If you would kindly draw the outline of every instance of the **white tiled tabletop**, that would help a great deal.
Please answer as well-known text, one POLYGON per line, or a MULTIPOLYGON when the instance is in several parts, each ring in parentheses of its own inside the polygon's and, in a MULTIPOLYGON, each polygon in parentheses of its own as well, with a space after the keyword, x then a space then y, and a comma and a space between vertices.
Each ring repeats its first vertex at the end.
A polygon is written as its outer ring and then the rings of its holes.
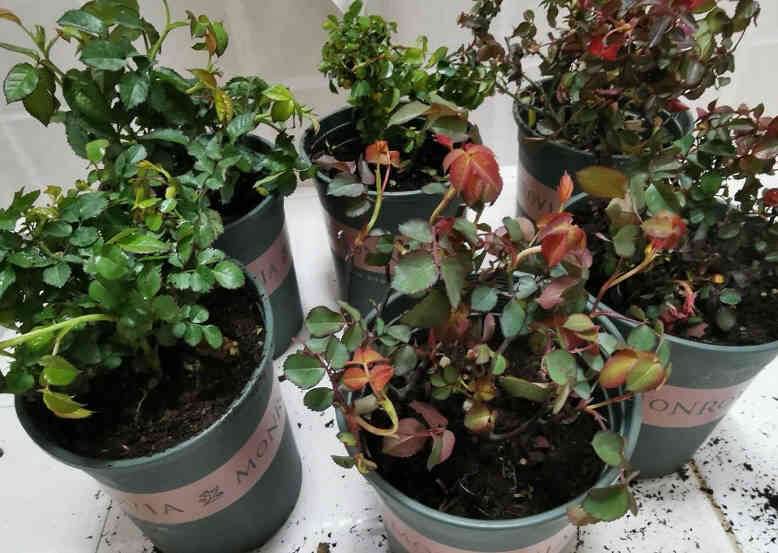
MULTIPOLYGON (((778 553, 778 505, 767 500, 778 492, 778 363, 762 372, 695 458, 695 462, 679 474, 637 484, 636 490, 641 510, 638 516, 584 529, 570 553, 778 553)), ((90 478, 49 458, 25 435, 15 418, 9 397, 0 398, 0 553, 150 553, 151 546, 90 478)), ((368 553, 388 551, 374 492, 355 471, 345 471, 332 463, 328 455, 341 452, 332 427, 333 411, 318 415, 305 411, 300 392, 288 384, 282 388, 305 468, 301 498, 285 526, 258 553, 316 553, 320 543, 330 544, 331 553, 368 553)), ((286 202, 286 212, 304 310, 320 304, 334 305, 336 285, 331 255, 323 240, 327 233, 314 188, 304 185, 286 202)), ((515 168, 502 171, 506 186, 502 197, 483 219, 493 224, 515 210, 515 168)), ((275 371, 280 372, 284 357, 275 362, 275 371)))

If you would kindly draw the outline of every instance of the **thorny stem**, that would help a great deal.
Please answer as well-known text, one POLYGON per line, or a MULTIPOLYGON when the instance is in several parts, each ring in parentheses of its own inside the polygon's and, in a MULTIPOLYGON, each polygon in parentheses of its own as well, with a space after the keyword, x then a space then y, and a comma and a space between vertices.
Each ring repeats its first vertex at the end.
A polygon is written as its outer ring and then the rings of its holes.
POLYGON ((612 288, 617 285, 646 269, 654 260, 658 254, 658 250, 650 245, 650 249, 643 261, 638 265, 629 271, 617 277, 612 277, 602 286, 592 307, 592 311, 596 311, 597 308, 602 298, 608 289, 612 288))
POLYGON ((391 171, 391 165, 387 165, 387 171, 382 183, 380 164, 377 164, 376 171, 376 190, 377 196, 372 215, 366 226, 362 229, 355 242, 355 246, 357 247, 361 246, 372 230, 376 223, 381 210, 384 191, 388 182, 391 171))
POLYGON ((437 207, 436 207, 429 220, 430 225, 434 224, 436 220, 439 216, 441 212, 445 209, 452 199, 456 196, 457 192, 453 186, 450 186, 446 193, 437 207))
POLYGON ((115 322, 118 320, 114 317, 109 315, 102 315, 94 314, 79 317, 51 325, 47 327, 38 329, 2 342, 0 342, 0 350, 19 345, 33 338, 51 333, 55 331, 67 328, 69 330, 80 324, 95 322, 115 322))
POLYGON ((530 248, 526 249, 519 253, 515 259, 512 264, 512 270, 514 270, 528 257, 535 254, 542 253, 542 246, 535 246, 530 248))
POLYGON ((597 409, 616 403, 630 399, 634 396, 634 392, 629 392, 620 396, 611 398, 605 401, 595 404, 587 406, 586 409, 587 412, 593 412, 597 409))
POLYGON ((183 21, 172 23, 170 9, 167 0, 161 0, 165 8, 166 16, 166 26, 159 38, 148 54, 149 61, 153 63, 163 43, 171 31, 177 28, 188 25, 188 23, 183 21))

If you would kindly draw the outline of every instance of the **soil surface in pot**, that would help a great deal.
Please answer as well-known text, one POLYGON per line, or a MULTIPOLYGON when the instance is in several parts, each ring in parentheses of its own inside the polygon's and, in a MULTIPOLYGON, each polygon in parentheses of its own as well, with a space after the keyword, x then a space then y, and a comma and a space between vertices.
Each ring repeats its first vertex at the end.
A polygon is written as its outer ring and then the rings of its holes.
MULTIPOLYGON (((709 344, 739 346, 764 344, 778 339, 778 296, 775 264, 766 263, 758 255, 750 242, 742 243, 737 240, 720 240, 715 232, 709 232, 705 240, 694 242, 693 246, 660 255, 649 270, 632 277, 606 293, 603 300, 609 307, 622 314, 628 313, 631 306, 638 306, 645 310, 650 305, 662 306, 665 301, 663 294, 674 281, 690 281, 696 294, 695 307, 707 326, 699 327, 699 321, 664 321, 666 331, 673 335, 709 344), (736 286, 742 294, 742 301, 736 306, 737 324, 727 333, 715 323, 716 313, 721 306, 717 295, 707 298, 699 292, 717 274, 723 275, 727 280, 715 288, 720 290, 727 287, 738 278, 747 279, 747 286, 736 286)), ((609 245, 596 235, 608 236, 609 220, 605 212, 608 201, 594 199, 590 202, 582 202, 572 207, 576 222, 587 232, 589 248, 596 260, 605 260, 609 245)), ((595 296, 609 276, 602 263, 594 263, 588 289, 595 296)), ((683 305, 683 298, 676 293, 675 302, 677 306, 683 305)), ((689 226, 689 236, 694 236, 696 228, 689 226)), ((754 220, 754 224, 763 224, 761 220, 754 220)))
MULTIPOLYGON (((414 157, 409 159, 401 150, 400 145, 389 139, 389 146, 391 150, 400 150, 400 157, 402 162, 409 162, 404 170, 393 167, 387 191, 396 192, 416 191, 437 179, 429 174, 438 175, 442 174, 442 163, 449 150, 430 138, 424 144, 416 153, 414 157)), ((348 162, 356 162, 365 151, 367 146, 362 144, 355 130, 355 139, 336 146, 325 142, 322 148, 312 154, 314 160, 321 155, 330 155, 339 161, 348 162)), ((339 172, 335 168, 325 172, 330 178, 334 178, 339 172)), ((375 190, 375 185, 370 185, 369 190, 375 190)), ((371 171, 375 173, 375 167, 371 165, 371 171)), ((382 176, 386 169, 382 167, 382 176)))
MULTIPOLYGON (((377 462, 379 474, 403 493, 432 508, 448 514, 474 519, 501 520, 526 517, 559 507, 593 487, 603 470, 603 464, 595 454, 591 442, 599 427, 595 420, 574 408, 578 400, 568 400, 567 406, 557 415, 539 416, 538 404, 504 395, 493 403, 499 410, 494 435, 506 434, 534 419, 525 430, 514 436, 501 439, 491 439, 487 436, 477 437, 464 427, 463 396, 452 396, 444 401, 431 400, 412 392, 407 401, 395 402, 400 418, 410 417, 421 418, 407 406, 413 398, 431 403, 449 420, 448 428, 457 436, 452 457, 430 471, 426 469, 426 459, 430 452, 429 444, 419 453, 407 460, 381 454, 381 438, 369 435, 367 445, 373 459, 377 462)), ((506 352, 506 358, 512 360, 506 374, 537 382, 546 380, 539 370, 541 355, 533 354, 527 344, 518 339, 506 352)), ((382 412, 373 418, 383 426, 389 426, 388 417, 382 412)))
POLYGON ((211 200, 213 208, 222 216, 223 224, 227 225, 245 216, 257 207, 266 198, 254 189, 253 184, 264 176, 261 173, 252 175, 242 174, 236 184, 234 194, 232 200, 227 204, 221 203, 219 193, 214 193, 211 200))
POLYGON ((256 368, 261 364, 264 338, 261 312, 256 291, 246 285, 242 289, 231 291, 221 289, 204 298, 201 303, 211 312, 208 322, 222 329, 225 339, 222 350, 217 351, 204 344, 193 349, 182 342, 175 347, 159 349, 164 377, 144 398, 144 390, 148 388, 150 374, 128 361, 113 372, 90 380, 90 391, 76 398, 95 412, 91 417, 78 421, 59 419, 46 409, 38 396, 30 405, 31 413, 45 434, 61 446, 75 453, 92 458, 109 459, 137 458, 161 452, 196 435, 218 420, 241 393, 256 368))

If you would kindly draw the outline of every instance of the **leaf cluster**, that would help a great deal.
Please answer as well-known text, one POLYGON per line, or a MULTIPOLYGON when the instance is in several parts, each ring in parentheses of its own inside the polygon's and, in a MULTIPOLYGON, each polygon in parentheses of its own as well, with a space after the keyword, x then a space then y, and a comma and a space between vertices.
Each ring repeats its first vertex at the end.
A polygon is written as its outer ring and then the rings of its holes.
MULTIPOLYGON (((120 191, 96 190, 83 180, 67 191, 50 185, 45 191, 46 203, 39 202, 41 191, 17 192, 10 206, 0 211, 0 323, 20 334, 0 343, 2 354, 11 358, 10 371, 0 378, 0 392, 18 394, 38 389, 46 405, 59 417, 82 418, 92 413, 74 398, 89 392, 90 379, 122 367, 146 375, 147 386, 152 389, 163 378, 158 349, 183 341, 191 347, 220 349, 225 341, 220 329, 209 322, 210 315, 200 299, 218 288, 235 289, 244 286, 244 271, 212 245, 223 230, 220 215, 207 207, 207 199, 197 189, 181 185, 161 168, 142 159, 140 153, 126 169, 126 186, 120 191)), ((91 142, 87 147, 98 160, 103 148, 91 142)))
POLYGON ((646 151, 658 151, 674 139, 664 128, 667 119, 675 112, 687 110, 682 99, 697 99, 711 88, 724 86, 730 82, 729 74, 735 69, 734 52, 743 34, 758 18, 760 7, 756 0, 739 0, 731 14, 714 0, 543 0, 542 7, 551 30, 548 37, 539 37, 535 12, 528 10, 502 46, 488 31, 500 11, 502 0, 478 0, 470 12, 460 16, 460 24, 472 30, 475 36, 470 55, 491 61, 498 71, 498 89, 515 97, 523 121, 541 138, 565 142, 579 148, 595 151, 602 159, 617 154, 638 155, 646 151), (531 75, 526 67, 537 59, 541 79, 531 75))
POLYGON ((613 198, 608 208, 612 246, 605 264, 610 271, 638 266, 645 247, 663 237, 666 223, 674 220, 680 233, 666 250, 673 251, 656 263, 674 277, 642 296, 645 301, 635 312, 643 318, 662 320, 668 327, 694 338, 704 338, 716 332, 728 333, 738 325, 738 309, 744 297, 770 297, 778 269, 778 231, 776 195, 764 180, 774 174, 778 149, 778 118, 764 116, 764 106, 734 108, 713 102, 705 109, 700 109, 695 131, 675 142, 662 156, 638 159, 623 177, 631 185, 613 196, 602 187, 602 178, 578 174, 583 188, 596 196, 613 198))
MULTIPOLYGON (((408 220, 383 248, 392 265, 391 287, 397 295, 413 298, 413 306, 397 319, 384 321, 381 308, 367 318, 343 301, 337 311, 321 306, 311 311, 305 322, 313 337, 285 362, 285 377, 306 391, 305 404, 318 411, 334 405, 342 414, 349 430, 340 436, 353 455, 335 459, 339 464, 365 471, 375 468, 361 448, 361 431, 384 437, 383 454, 417 460, 417 454, 429 448, 425 461, 431 471, 456 451, 456 433, 468 434, 473 442, 511 440, 539 418, 563 424, 581 414, 603 421, 598 409, 662 385, 670 375, 669 346, 653 328, 639 327, 625 341, 604 331, 595 320, 599 313, 587 313, 586 282, 592 262, 583 232, 566 212, 557 212, 534 224, 526 218, 505 218, 499 229, 461 217, 437 217, 437 211, 430 221, 408 220), (511 346, 517 340, 539 354, 534 378, 528 378, 524 360, 512 359, 511 346), (535 415, 514 428, 506 428, 502 420, 514 420, 519 407, 533 406, 535 415), (389 417, 390 425, 377 427, 370 415, 380 409, 389 417), (597 402, 599 388, 623 391, 623 395, 597 402), (447 408, 464 416, 454 423, 440 414, 447 408), (421 417, 399 418, 396 413, 410 410, 421 417)), ((623 455, 624 439, 608 431, 603 430, 595 439, 594 447, 603 462, 623 468, 620 482, 608 492, 594 491, 570 519, 580 524, 617 518, 635 505, 627 486, 632 472, 623 455)), ((560 185, 560 200, 563 205, 572 193, 572 182, 567 176, 560 185)))
POLYGON ((258 76, 239 76, 219 85, 220 70, 215 64, 226 52, 230 40, 221 23, 187 11, 187 20, 173 21, 166 3, 167 22, 161 31, 141 16, 137 0, 93 0, 59 18, 57 30, 48 41, 45 29, 37 25, 30 31, 17 16, 8 11, 3 18, 19 25, 31 39, 36 50, 3 43, 0 47, 19 53, 31 59, 11 67, 3 86, 8 103, 22 101, 26 110, 46 126, 53 120, 65 125, 68 142, 76 155, 91 160, 87 145, 98 140, 103 141, 105 153, 93 178, 106 187, 120 187, 123 170, 141 145, 147 152, 147 158, 177 177, 186 173, 204 183, 219 202, 230 203, 238 180, 253 178, 255 188, 263 195, 275 191, 289 195, 295 188, 298 176, 308 178, 311 166, 298 157, 287 127, 312 116, 310 109, 298 103, 288 88, 279 84, 271 86, 258 76), (189 27, 194 49, 208 53, 207 66, 188 70, 188 77, 158 62, 168 33, 180 27, 189 27), (63 41, 73 44, 78 65, 69 69, 60 68, 50 59, 53 46, 63 41), (276 145, 257 152, 244 137, 263 126, 276 135, 276 145), (207 163, 199 146, 208 144, 207 163))
POLYGON ((425 110, 417 111, 407 118, 398 109, 403 103, 412 103, 453 105, 460 112, 476 108, 493 92, 494 75, 487 65, 474 62, 462 56, 462 52, 449 52, 448 48, 441 47, 430 53, 426 36, 419 37, 414 45, 401 45, 394 42, 392 36, 397 30, 396 23, 385 21, 380 15, 361 15, 363 1, 355 0, 341 19, 332 14, 324 21, 324 28, 328 33, 328 40, 322 48, 322 60, 318 69, 328 77, 332 92, 337 93, 339 88, 350 91, 348 102, 355 108, 355 123, 365 146, 379 140, 388 140, 394 148, 409 154, 419 149, 429 137, 428 128, 419 128, 418 119, 423 116, 425 110))

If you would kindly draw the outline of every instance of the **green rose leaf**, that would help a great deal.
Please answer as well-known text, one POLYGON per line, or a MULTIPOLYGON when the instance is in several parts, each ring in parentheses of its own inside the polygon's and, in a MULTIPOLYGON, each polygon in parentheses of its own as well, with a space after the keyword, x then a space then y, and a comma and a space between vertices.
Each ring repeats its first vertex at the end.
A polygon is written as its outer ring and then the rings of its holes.
POLYGON ((496 307, 498 300, 497 292, 493 288, 486 286, 478 286, 473 292, 471 298, 471 306, 473 310, 485 312, 489 312, 496 307))
POLYGON ((44 380, 50 384, 56 386, 69 386, 81 372, 73 366, 73 365, 61 356, 47 355, 41 358, 39 362, 44 368, 41 374, 44 380))
POLYGON ((320 387, 311 390, 306 393, 304 397, 304 402, 305 406, 314 411, 321 412, 326 410, 332 405, 334 397, 334 393, 333 389, 320 387))
POLYGON ((618 256, 624 258, 630 258, 636 253, 636 241, 640 233, 639 227, 635 225, 626 225, 619 230, 613 237, 613 242, 615 251, 618 256))
POLYGON ((161 253, 167 251, 169 248, 168 244, 149 234, 134 234, 120 241, 119 246, 124 250, 132 253, 141 254, 161 253))
POLYGON ((100 35, 106 30, 104 22, 96 16, 83 10, 68 10, 57 22, 59 26, 66 27, 70 27, 96 35, 100 35))
POLYGON ((656 336, 652 329, 646 325, 640 325, 631 331, 627 340, 629 345, 641 351, 652 351, 656 344, 656 336))
POLYGON ((425 114, 430 110, 430 106, 421 102, 415 101, 405 104, 397 109, 388 122, 387 126, 402 125, 425 114))
POLYGON ((0 271, 0 299, 4 295, 7 290, 15 283, 16 279, 16 274, 12 266, 4 266, 0 271))
POLYGON ((623 198, 627 190, 629 179, 626 174, 619 170, 602 166, 591 166, 577 172, 576 175, 578 182, 583 191, 594 197, 610 199, 615 198, 623 198))
POLYGON ((109 143, 109 141, 105 139, 100 139, 87 143, 86 148, 87 159, 93 163, 98 163, 103 160, 109 143))
POLYGON ((145 141, 152 140, 166 141, 183 145, 187 145, 190 143, 190 139, 182 131, 175 129, 160 129, 143 135, 140 139, 145 141))
POLYGON ((96 69, 111 71, 117 71, 123 69, 126 64, 127 58, 136 52, 131 43, 127 39, 122 39, 117 41, 109 40, 92 40, 88 42, 83 46, 80 60, 85 64, 96 69))
POLYGON ((562 385, 568 384, 572 385, 576 383, 577 379, 577 366, 575 358, 568 352, 564 350, 555 350, 543 356, 542 364, 543 368, 548 371, 549 375, 555 383, 562 385))
POLYGON ((284 373, 287 379, 299 388, 305 390, 311 389, 319 383, 325 374, 325 370, 321 365, 318 359, 305 354, 297 353, 289 356, 284 363, 284 373))
POLYGON ((305 323, 306 327, 314 337, 322 337, 334 334, 340 331, 343 327, 345 323, 345 319, 342 314, 331 310, 324 306, 318 306, 311 310, 306 318, 305 323))
POLYGON ((729 305, 735 305, 739 304, 742 300, 742 295, 737 290, 730 288, 726 288, 721 291, 719 298, 722 304, 729 305))
POLYGON ((4 82, 4 92, 8 103, 11 103, 23 100, 35 91, 39 83, 39 75, 36 69, 28 63, 22 63, 14 66, 8 74, 4 82))
POLYGON ((58 288, 62 288, 70 278, 71 274, 71 269, 69 265, 65 263, 60 263, 53 266, 46 268, 43 273, 43 281, 51 286, 58 288))
POLYGON ((504 337, 509 338, 516 336, 523 329, 526 318, 526 311, 519 301, 514 299, 505 306, 500 322, 504 337))
POLYGON ((149 78, 133 72, 125 74, 122 78, 119 85, 120 97, 122 102, 127 109, 132 109, 145 102, 148 97, 150 86, 149 78))
POLYGON ((466 279, 472 267, 472 261, 469 255, 465 253, 461 253, 454 257, 447 257, 442 260, 441 265, 441 273, 449 301, 452 306, 458 306, 461 301, 461 294, 465 285, 466 279))
POLYGON ((517 377, 510 376, 500 377, 499 382, 502 387, 510 396, 529 400, 535 402, 542 403, 546 401, 550 398, 552 392, 551 388, 539 385, 517 377))
POLYGON ((203 333, 206 341, 212 349, 218 349, 222 347, 223 343, 223 335, 221 331, 218 326, 212 325, 208 325, 203 328, 203 333))
POLYGON ((424 243, 430 243, 433 241, 434 237, 431 226, 427 221, 420 219, 411 219, 399 225, 399 229, 400 233, 414 240, 424 243))
POLYGON ((450 309, 450 305, 446 295, 441 291, 433 288, 427 295, 402 317, 401 322, 415 328, 435 328, 441 325, 447 320, 450 309))
POLYGON ((326 358, 332 368, 337 369, 343 368, 350 358, 349 352, 348 348, 335 337, 331 337, 328 343, 326 351, 326 358))
POLYGON ((597 488, 590 491, 585 500, 582 506, 585 512, 599 520, 604 521, 613 521, 623 516, 629 509, 631 504, 629 491, 623 486, 613 486, 605 488, 597 488))
POLYGON ((392 287, 399 292, 406 294, 415 294, 425 290, 434 285, 438 277, 438 270, 431 254, 421 251, 417 251, 404 256, 398 261, 392 280, 392 287))
POLYGON ((359 179, 354 176, 346 174, 339 174, 332 179, 328 186, 327 194, 334 197, 347 197, 356 198, 362 196, 365 191, 365 186, 359 179))
POLYGON ((48 126, 52 117, 61 105, 55 94, 56 87, 55 78, 53 72, 45 67, 38 67, 37 71, 39 78, 38 84, 34 91, 23 99, 23 104, 28 113, 40 121, 43 125, 48 126))
POLYGON ((245 274, 238 265, 230 261, 222 261, 213 268, 213 275, 221 287, 228 289, 237 289, 242 287, 245 283, 245 274))
POLYGON ((624 438, 615 432, 605 431, 599 431, 593 439, 592 446, 599 457, 607 464, 613 466, 621 466, 625 461, 623 454, 625 443, 624 438))
POLYGON ((158 318, 164 321, 172 321, 179 315, 179 308, 172 296, 164 295, 155 297, 152 301, 152 311, 158 318))

